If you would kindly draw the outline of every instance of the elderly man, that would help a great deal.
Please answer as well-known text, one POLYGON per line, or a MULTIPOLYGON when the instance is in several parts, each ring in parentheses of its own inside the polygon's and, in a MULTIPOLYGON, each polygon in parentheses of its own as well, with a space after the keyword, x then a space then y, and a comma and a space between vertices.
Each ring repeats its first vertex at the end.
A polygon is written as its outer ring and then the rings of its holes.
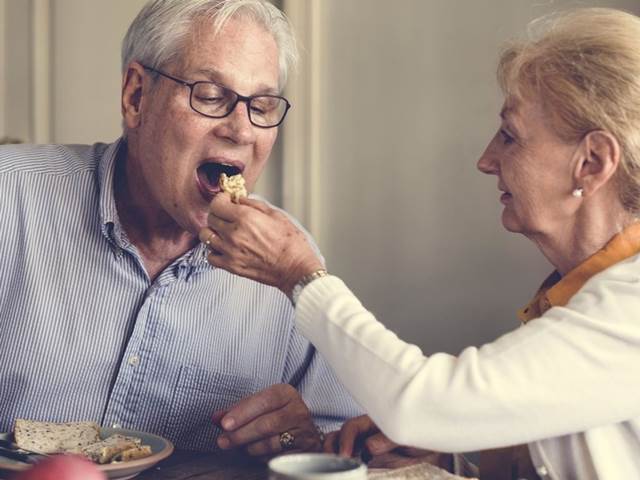
POLYGON ((167 436, 178 448, 204 450, 241 448, 253 456, 269 456, 285 450, 313 450, 321 448, 321 430, 328 431, 359 411, 312 346, 295 331, 291 301, 279 291, 210 266, 196 234, 206 224, 209 203, 217 193, 220 173, 242 173, 250 191, 265 165, 290 102, 279 96, 296 53, 288 21, 279 10, 264 0, 155 0, 146 5, 131 25, 123 44, 123 82, 121 102, 125 135, 112 145, 74 146, 7 146, 0 149, 0 379, 0 430, 9 430, 17 417, 54 421, 94 420, 106 425, 148 431, 167 436), (217 423, 226 412, 224 430, 217 423))

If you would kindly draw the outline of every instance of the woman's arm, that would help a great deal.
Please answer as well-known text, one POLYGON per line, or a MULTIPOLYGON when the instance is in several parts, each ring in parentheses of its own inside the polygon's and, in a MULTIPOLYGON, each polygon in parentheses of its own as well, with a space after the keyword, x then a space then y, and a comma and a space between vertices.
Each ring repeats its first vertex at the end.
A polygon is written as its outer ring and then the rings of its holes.
POLYGON ((397 443, 440 451, 462 452, 513 445, 575 432, 640 416, 640 389, 635 388, 640 357, 640 326, 636 312, 640 312, 640 280, 637 274, 639 261, 611 268, 589 281, 567 306, 553 308, 542 317, 480 348, 468 347, 458 357, 441 353, 425 357, 418 347, 404 342, 375 319, 360 303, 339 278, 333 277, 318 279, 304 289, 298 303, 297 320, 300 330, 327 358, 341 380, 387 436, 397 443))
MULTIPOLYGON (((317 279, 303 289, 296 308, 298 328, 325 356, 343 383, 388 437, 399 444, 446 452, 481 450, 518 444, 575 432, 640 416, 640 389, 636 388, 637 367, 640 363, 640 283, 640 261, 636 258, 614 266, 591 279, 565 307, 554 307, 542 317, 480 348, 469 347, 456 356, 440 353, 426 357, 418 347, 404 342, 380 323, 361 304, 340 279, 331 276, 317 279)), ((294 283, 320 265, 286 217, 258 202, 242 199, 239 205, 232 204, 227 195, 218 195, 212 203, 208 229, 201 233, 204 242, 212 230, 210 262, 229 271, 276 286, 289 294, 294 283)))

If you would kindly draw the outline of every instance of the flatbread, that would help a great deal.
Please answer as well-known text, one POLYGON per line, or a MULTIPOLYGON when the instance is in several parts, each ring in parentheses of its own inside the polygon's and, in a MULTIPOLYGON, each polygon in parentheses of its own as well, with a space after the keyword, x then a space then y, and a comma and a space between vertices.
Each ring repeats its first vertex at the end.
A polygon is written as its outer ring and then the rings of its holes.
POLYGON ((73 453, 78 453, 86 457, 92 461, 101 464, 109 463, 118 455, 126 451, 137 448, 142 441, 137 438, 125 436, 118 434, 114 434, 103 440, 93 444, 84 447, 73 453))
POLYGON ((146 445, 140 445, 121 452, 112 458, 112 462, 123 462, 143 458, 147 457, 152 455, 152 451, 150 446, 146 445))
POLYGON ((15 443, 21 448, 35 452, 49 454, 66 452, 79 449, 86 446, 100 441, 100 430, 98 424, 94 422, 77 422, 65 423, 43 422, 21 419, 16 419, 15 423, 14 434, 15 443))

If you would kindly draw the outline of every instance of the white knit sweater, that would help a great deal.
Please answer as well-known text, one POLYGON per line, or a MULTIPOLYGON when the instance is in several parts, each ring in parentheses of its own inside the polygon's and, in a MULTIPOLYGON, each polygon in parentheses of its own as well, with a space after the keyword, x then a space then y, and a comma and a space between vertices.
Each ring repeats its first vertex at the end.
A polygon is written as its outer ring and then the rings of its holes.
POLYGON ((552 307, 542 317, 479 348, 468 347, 457 356, 441 353, 425 356, 420 349, 401 340, 368 312, 338 277, 330 276, 315 280, 303 290, 296 307, 298 328, 325 356, 344 384, 386 435, 397 443, 445 452, 464 452, 528 443, 534 465, 550 479, 589 479, 609 480, 640 479, 640 255, 636 255, 609 268, 589 280, 565 307, 552 307))

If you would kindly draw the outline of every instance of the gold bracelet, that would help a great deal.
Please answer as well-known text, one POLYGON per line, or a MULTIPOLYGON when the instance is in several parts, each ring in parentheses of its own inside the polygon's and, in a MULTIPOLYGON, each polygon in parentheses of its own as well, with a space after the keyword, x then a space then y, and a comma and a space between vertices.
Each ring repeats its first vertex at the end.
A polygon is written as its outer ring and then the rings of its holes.
POLYGON ((317 279, 329 275, 326 269, 322 268, 315 271, 301 278, 294 286, 291 292, 290 297, 291 303, 295 306, 297 302, 300 295, 305 287, 313 281, 317 279))

